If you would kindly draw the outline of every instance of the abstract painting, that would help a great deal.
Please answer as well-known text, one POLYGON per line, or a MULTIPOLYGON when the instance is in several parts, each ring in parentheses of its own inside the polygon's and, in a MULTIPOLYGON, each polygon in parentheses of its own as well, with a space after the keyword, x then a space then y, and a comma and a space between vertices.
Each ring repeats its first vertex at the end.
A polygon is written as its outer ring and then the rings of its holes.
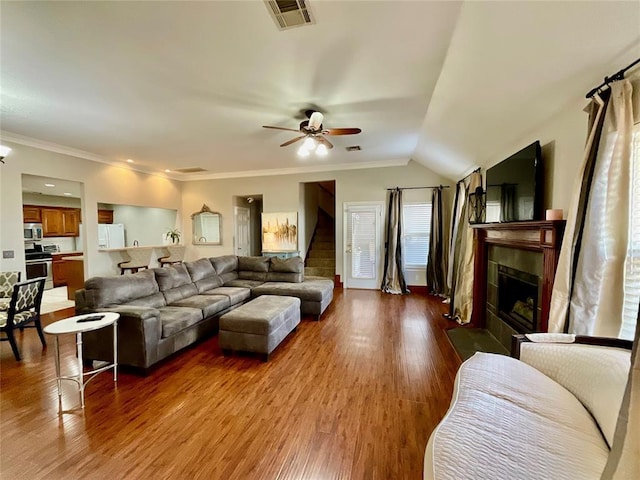
POLYGON ((286 212, 282 213, 262 213, 262 252, 289 252, 298 250, 297 217, 297 212, 286 212))

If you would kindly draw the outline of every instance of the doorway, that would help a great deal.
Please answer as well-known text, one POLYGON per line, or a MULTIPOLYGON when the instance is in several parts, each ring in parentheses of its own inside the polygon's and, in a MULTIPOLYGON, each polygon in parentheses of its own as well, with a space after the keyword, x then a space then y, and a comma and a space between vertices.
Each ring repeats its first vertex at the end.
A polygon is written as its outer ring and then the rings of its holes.
POLYGON ((376 289, 380 288, 382 260, 382 230, 383 224, 382 220, 383 202, 353 202, 344 204, 344 256, 344 288, 376 289))
POLYGON ((234 215, 234 254, 241 256, 258 256, 262 255, 261 219, 263 208, 263 198, 261 194, 244 196, 237 196, 233 197, 234 215))

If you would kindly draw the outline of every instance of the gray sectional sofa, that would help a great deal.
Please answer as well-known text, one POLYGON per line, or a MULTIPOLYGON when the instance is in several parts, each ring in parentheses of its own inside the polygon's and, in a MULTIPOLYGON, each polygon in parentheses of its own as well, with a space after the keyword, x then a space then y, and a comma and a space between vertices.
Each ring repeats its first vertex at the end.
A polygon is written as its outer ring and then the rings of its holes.
MULTIPOLYGON (((76 291, 76 314, 112 311, 121 315, 118 325, 118 363, 144 369, 202 338, 218 331, 220 316, 260 295, 277 295, 300 298, 301 315, 312 315, 318 319, 332 301, 334 284, 332 280, 320 277, 304 277, 304 266, 301 257, 285 259, 273 257, 241 257, 228 255, 179 264, 169 267, 144 270, 135 274, 109 277, 94 277, 87 280, 83 289, 76 291)), ((112 329, 103 329, 83 334, 83 357, 88 360, 112 360, 112 329)))

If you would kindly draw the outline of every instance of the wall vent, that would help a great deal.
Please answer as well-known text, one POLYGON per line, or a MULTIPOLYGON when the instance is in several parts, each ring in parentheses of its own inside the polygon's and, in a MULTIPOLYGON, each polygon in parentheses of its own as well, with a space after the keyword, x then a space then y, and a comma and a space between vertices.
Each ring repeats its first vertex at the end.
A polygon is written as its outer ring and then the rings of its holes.
POLYGON ((185 168, 173 169, 173 172, 184 173, 184 174, 191 173, 199 173, 208 171, 204 169, 199 167, 189 167, 185 168))
POLYGON ((306 0, 264 0, 270 14, 279 30, 284 30, 296 27, 315 23, 306 0))
POLYGON ((358 145, 354 145, 356 146, 350 146, 346 147, 346 150, 350 152, 351 151, 360 151, 361 149, 362 148, 358 145))

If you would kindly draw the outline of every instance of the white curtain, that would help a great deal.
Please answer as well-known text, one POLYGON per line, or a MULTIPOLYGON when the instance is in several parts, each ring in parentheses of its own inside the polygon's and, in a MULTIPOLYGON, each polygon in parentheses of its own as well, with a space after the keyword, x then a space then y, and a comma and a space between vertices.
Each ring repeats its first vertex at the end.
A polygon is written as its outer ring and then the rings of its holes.
POLYGON ((469 202, 468 193, 475 192, 476 188, 482 185, 482 178, 479 172, 475 172, 471 174, 469 183, 465 193, 465 204, 467 208, 462 209, 466 213, 460 217, 459 224, 460 241, 459 246, 459 263, 457 267, 456 274, 455 290, 453 298, 453 315, 457 322, 461 324, 466 324, 470 322, 473 308, 474 251, 473 238, 473 230, 469 225, 468 218, 466 214, 469 202))
POLYGON ((597 96, 593 100, 594 116, 588 138, 585 157, 572 198, 552 296, 549 331, 556 332, 566 331, 577 334, 614 337, 620 336, 622 325, 622 310, 624 302, 625 264, 628 249, 631 171, 631 153, 634 107, 632 99, 632 84, 628 79, 611 84, 610 103, 597 96))

